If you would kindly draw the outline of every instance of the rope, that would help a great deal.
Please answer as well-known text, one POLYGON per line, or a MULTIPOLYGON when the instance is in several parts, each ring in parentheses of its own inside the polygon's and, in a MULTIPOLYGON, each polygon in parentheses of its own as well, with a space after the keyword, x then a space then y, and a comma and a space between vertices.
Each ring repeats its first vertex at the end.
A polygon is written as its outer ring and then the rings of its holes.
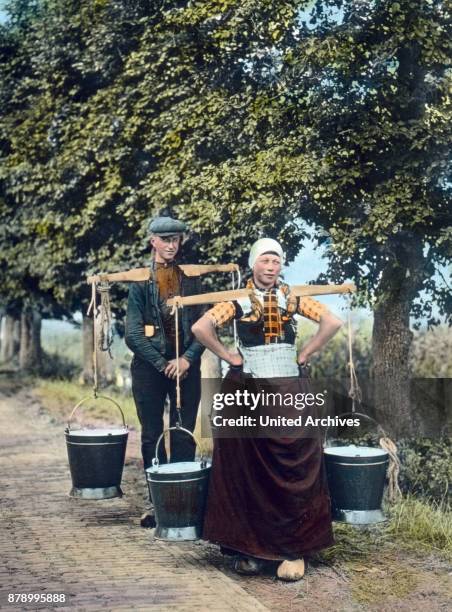
POLYGON ((99 349, 104 352, 108 351, 110 358, 113 359, 111 348, 113 343, 112 320, 110 297, 109 291, 110 287, 109 283, 105 281, 106 282, 101 282, 98 288, 101 297, 100 310, 100 316, 98 345, 99 349))
POLYGON ((176 401, 177 421, 177 425, 182 428, 181 407, 181 400, 180 381, 179 358, 179 307, 183 306, 179 304, 178 295, 174 299, 173 305, 171 313, 175 316, 176 354, 176 401))
MULTIPOLYGON (((232 290, 236 289, 235 288, 239 289, 240 288, 241 278, 240 271, 237 270, 237 287, 235 284, 235 272, 233 271, 231 272, 232 284, 232 290)), ((234 346, 237 353, 238 351, 238 344, 237 325, 237 321, 234 317, 233 322, 233 328, 234 346)))
POLYGON ((87 313, 88 317, 92 309, 93 315, 93 351, 92 355, 93 365, 93 388, 94 398, 97 398, 98 383, 97 364, 96 336, 96 313, 97 309, 96 300, 96 283, 92 281, 91 286, 92 290, 91 297, 91 301, 88 308, 87 313))
POLYGON ((93 387, 94 397, 97 398, 98 386, 98 371, 97 348, 101 351, 108 351, 110 358, 114 359, 111 352, 111 348, 113 341, 111 306, 109 292, 110 287, 108 281, 101 281, 98 288, 96 282, 91 282, 91 300, 87 311, 87 315, 93 314, 93 351, 92 355, 93 365, 93 387), (99 291, 101 297, 100 308, 100 314, 98 310, 96 298, 96 291, 99 291), (98 331, 97 318, 99 313, 100 319, 99 325, 100 331, 98 331))
POLYGON ((362 394, 361 390, 357 376, 353 358, 352 343, 351 309, 350 301, 349 303, 348 314, 348 347, 349 359, 348 364, 350 376, 350 385, 348 393, 349 396, 352 400, 352 412, 355 412, 357 402, 360 406, 362 401, 362 394))
MULTIPOLYGON (((400 469, 400 461, 397 454, 397 445, 385 434, 379 441, 380 446, 389 453, 389 462, 387 471, 388 485, 388 495, 390 503, 394 503, 401 494, 398 480, 400 469)), ((350 386, 348 394, 352 401, 352 414, 356 409, 356 403, 361 407, 362 401, 362 393, 357 376, 353 358, 352 343, 351 308, 351 297, 349 298, 348 319, 348 347, 349 359, 348 363, 350 374, 350 386)))
POLYGON ((389 502, 394 503, 401 495, 401 491, 398 483, 398 479, 400 470, 400 461, 397 454, 397 445, 387 436, 380 439, 379 442, 381 447, 389 453, 389 463, 387 472, 388 482, 388 490, 389 502))

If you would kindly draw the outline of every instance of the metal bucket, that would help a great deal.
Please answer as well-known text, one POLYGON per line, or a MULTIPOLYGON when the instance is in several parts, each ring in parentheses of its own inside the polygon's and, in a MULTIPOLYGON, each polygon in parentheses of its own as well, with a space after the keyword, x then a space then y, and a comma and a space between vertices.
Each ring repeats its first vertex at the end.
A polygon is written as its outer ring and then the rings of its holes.
POLYGON ((76 405, 71 414, 65 432, 69 464, 73 486, 70 492, 71 497, 96 500, 121 497, 123 493, 120 487, 121 482, 128 436, 128 429, 125 423, 124 415, 118 403, 106 396, 98 396, 93 399, 109 400, 118 408, 122 417, 122 427, 108 428, 70 430, 70 424, 71 420, 77 409, 90 398, 85 398, 76 405))
MULTIPOLYGON (((159 540, 172 541, 185 541, 196 540, 201 538, 208 487, 208 482, 211 466, 202 456, 199 462, 181 462, 159 465, 158 456, 158 449, 165 432, 163 432, 157 442, 155 456, 152 467, 146 469, 146 478, 149 490, 150 498, 154 506, 156 525, 154 537, 159 540)), ((181 427, 171 427, 165 431, 178 429, 190 435, 198 442, 190 431, 181 427)))
MULTIPOLYGON (((387 470, 389 461, 389 454, 385 449, 363 446, 350 445, 346 446, 331 446, 324 449, 325 462, 332 505, 333 520, 354 525, 362 525, 383 522, 387 520, 381 509, 387 470)), ((386 435, 380 425, 367 415, 355 412, 342 414, 341 417, 350 414, 368 419, 376 424, 384 436, 386 435)))
POLYGON ((329 487, 332 502, 333 520, 357 525, 382 522, 386 520, 381 508, 389 456, 386 450, 369 447, 359 447, 352 445, 348 446, 332 447, 324 449, 329 487))

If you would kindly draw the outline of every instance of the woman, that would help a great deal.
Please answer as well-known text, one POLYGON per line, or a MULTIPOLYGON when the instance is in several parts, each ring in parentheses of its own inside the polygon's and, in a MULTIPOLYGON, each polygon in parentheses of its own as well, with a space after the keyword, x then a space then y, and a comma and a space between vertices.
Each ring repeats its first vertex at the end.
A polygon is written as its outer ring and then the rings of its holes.
MULTIPOLYGON (((319 436, 309 437, 305 433, 296 438, 271 435, 264 437, 215 438, 212 468, 203 537, 222 546, 224 552, 235 552, 234 568, 237 572, 249 575, 259 573, 265 561, 278 561, 277 576, 284 580, 299 580, 305 573, 304 557, 333 543, 329 497, 324 469, 322 445, 319 436)), ((273 239, 265 238, 257 241, 250 250, 249 263, 253 276, 246 286, 253 290, 251 298, 218 304, 208 311, 191 329, 198 340, 232 366, 225 383, 253 390, 271 387, 272 391, 295 394, 309 391, 307 379, 300 377, 300 367, 305 366, 311 354, 322 348, 343 324, 324 306, 310 298, 297 298, 291 295, 289 286, 278 281, 284 257, 281 245, 273 239), (296 356, 296 328, 293 317, 297 313, 319 323, 318 331, 296 356), (215 330, 233 319, 237 320, 237 331, 240 343, 240 354, 230 352, 218 339, 215 330)))

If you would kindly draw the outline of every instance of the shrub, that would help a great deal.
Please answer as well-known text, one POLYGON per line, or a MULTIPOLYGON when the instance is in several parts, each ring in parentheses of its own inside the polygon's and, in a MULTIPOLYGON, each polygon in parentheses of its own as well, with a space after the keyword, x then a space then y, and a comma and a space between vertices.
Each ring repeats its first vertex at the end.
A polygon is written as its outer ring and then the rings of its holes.
MULTIPOLYGON (((311 374, 314 379, 344 379, 349 375, 348 362, 348 341, 347 328, 345 325, 329 342, 322 350, 319 354, 313 356, 311 360, 311 374)), ((370 364, 371 334, 371 326, 369 321, 361 321, 356 330, 354 325, 353 338, 353 357, 355 366, 358 376, 368 376, 370 364)), ((299 322, 298 331, 298 349, 315 333, 317 326, 309 322, 303 320, 299 322)))
POLYGON ((44 353, 42 360, 42 364, 39 371, 39 375, 44 378, 50 378, 60 380, 71 380, 77 377, 81 370, 81 366, 76 363, 71 359, 63 355, 56 353, 44 353))
POLYGON ((450 503, 452 494, 452 438, 445 438, 439 441, 428 438, 418 438, 399 442, 399 456, 401 461, 400 482, 401 489, 407 493, 411 493, 417 496, 443 502, 450 503))
MULTIPOLYGON (((452 329, 444 324, 430 329, 418 331, 414 334, 411 352, 411 365, 414 378, 452 378, 452 329)), ((345 325, 320 353, 312 357, 312 374, 314 378, 324 378, 328 377, 340 379, 348 375, 347 361, 348 359, 347 326, 345 325)), ((365 376, 368 375, 371 363, 371 346, 372 324, 370 320, 365 320, 353 325, 353 356, 357 373, 365 376)), ((302 319, 298 327, 298 348, 315 332, 315 325, 302 319)))
POLYGON ((437 327, 415 333, 413 340, 411 358, 411 363, 413 370, 413 376, 417 378, 452 378, 452 328, 445 325, 441 325, 437 327))

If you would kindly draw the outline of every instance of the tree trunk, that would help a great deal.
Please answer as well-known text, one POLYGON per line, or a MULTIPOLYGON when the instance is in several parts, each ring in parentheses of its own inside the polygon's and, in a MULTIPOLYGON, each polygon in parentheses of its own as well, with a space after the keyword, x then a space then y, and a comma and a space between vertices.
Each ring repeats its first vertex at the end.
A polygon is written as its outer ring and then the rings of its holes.
POLYGON ((374 320, 372 338, 372 383, 376 417, 380 424, 387 432, 396 437, 407 437, 415 433, 416 428, 410 395, 411 384, 410 353, 413 334, 410 329, 410 313, 412 304, 421 287, 424 274, 422 244, 418 242, 399 246, 383 272, 378 293, 377 303, 374 309, 374 320))
POLYGON ((373 392, 377 419, 384 429, 397 436, 401 434, 410 435, 414 425, 411 418, 409 356, 412 338, 412 333, 409 327, 409 305, 399 302, 385 301, 375 309, 372 342, 373 370, 373 392))
POLYGON ((20 340, 19 363, 20 370, 27 371, 39 371, 41 367, 42 363, 41 332, 41 316, 33 307, 25 307, 21 313, 20 328, 20 340))
POLYGON ((13 359, 18 361, 19 357, 20 350, 21 330, 21 318, 17 317, 14 322, 13 331, 13 339, 12 337, 13 345, 13 359))
POLYGON ((0 363, 6 363, 16 361, 19 355, 20 341, 20 319, 16 316, 5 314, 2 319, 1 336, 0 363))

